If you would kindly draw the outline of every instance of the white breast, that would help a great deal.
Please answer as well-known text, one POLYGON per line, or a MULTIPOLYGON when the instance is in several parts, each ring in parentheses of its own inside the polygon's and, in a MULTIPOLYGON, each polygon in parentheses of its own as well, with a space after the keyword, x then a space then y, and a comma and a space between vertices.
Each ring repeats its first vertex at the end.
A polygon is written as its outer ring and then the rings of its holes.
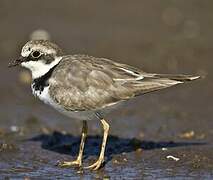
POLYGON ((56 109, 56 110, 69 117, 80 120, 92 120, 96 119, 95 113, 92 111, 68 111, 65 109, 60 105, 55 102, 51 97, 49 93, 49 86, 45 87, 44 87, 43 91, 38 90, 36 91, 33 87, 33 85, 31 85, 33 95, 36 97, 37 97, 46 104, 50 105, 51 106, 56 109))
POLYGON ((37 90, 36 91, 33 87, 33 85, 31 86, 33 95, 37 97, 42 101, 47 104, 54 106, 55 104, 51 97, 50 98, 49 91, 49 86, 45 87, 44 87, 43 91, 37 90))

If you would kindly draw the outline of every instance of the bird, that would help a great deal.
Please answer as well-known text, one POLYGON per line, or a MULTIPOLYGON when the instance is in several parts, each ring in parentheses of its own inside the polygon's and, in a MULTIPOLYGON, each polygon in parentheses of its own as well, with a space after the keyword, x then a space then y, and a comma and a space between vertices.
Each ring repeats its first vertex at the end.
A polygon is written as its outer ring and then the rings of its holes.
POLYGON ((138 68, 125 64, 120 63, 106 58, 100 58, 87 55, 76 54, 72 55, 66 55, 59 46, 48 40, 30 40, 22 48, 20 57, 8 64, 8 67, 21 66, 30 70, 32 75, 32 80, 31 87, 33 95, 63 114, 71 118, 82 121, 82 132, 78 156, 76 160, 72 161, 59 161, 58 165, 61 167, 69 167, 73 166, 82 167, 83 152, 88 129, 87 121, 94 120, 98 120, 102 124, 103 134, 102 144, 99 156, 96 162, 91 165, 83 168, 94 170, 98 170, 103 166, 105 150, 110 126, 106 119, 104 117, 111 109, 115 108, 120 104, 135 97, 151 92, 166 88, 189 81, 191 81, 199 78, 199 76, 176 74, 166 74, 148 73, 138 68))

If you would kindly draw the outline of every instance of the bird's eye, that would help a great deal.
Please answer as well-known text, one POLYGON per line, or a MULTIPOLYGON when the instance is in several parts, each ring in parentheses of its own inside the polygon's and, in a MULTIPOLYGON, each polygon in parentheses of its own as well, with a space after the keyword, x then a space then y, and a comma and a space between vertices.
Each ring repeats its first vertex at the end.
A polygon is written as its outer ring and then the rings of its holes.
POLYGON ((42 55, 41 54, 39 51, 36 51, 32 52, 31 56, 34 58, 38 58, 42 55))

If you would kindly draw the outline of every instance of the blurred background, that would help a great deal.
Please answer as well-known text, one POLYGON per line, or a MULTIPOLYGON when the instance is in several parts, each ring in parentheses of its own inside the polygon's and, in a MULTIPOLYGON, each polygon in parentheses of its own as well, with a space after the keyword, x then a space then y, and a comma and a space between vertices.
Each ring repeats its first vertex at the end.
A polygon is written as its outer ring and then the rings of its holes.
MULTIPOLYGON (((55 42, 69 54, 86 54, 98 57, 103 57, 138 67, 148 72, 194 74, 203 76, 203 79, 143 96, 128 102, 120 109, 112 113, 107 117, 111 125, 111 134, 118 139, 117 143, 121 145, 120 152, 112 153, 113 157, 121 156, 125 152, 121 142, 125 140, 138 143, 141 149, 150 149, 142 141, 149 141, 158 146, 162 142, 193 142, 206 143, 206 145, 197 147, 191 146, 176 148, 172 148, 173 153, 184 159, 176 164, 165 159, 166 154, 158 148, 157 152, 153 150, 143 152, 143 155, 139 158, 132 159, 135 149, 125 155, 127 160, 124 164, 113 167, 113 159, 108 163, 101 174, 86 174, 85 177, 120 177, 121 167, 128 178, 138 175, 148 177, 187 176, 212 178, 213 167, 212 160, 211 143, 213 139, 213 104, 212 100, 213 86, 212 80, 213 54, 213 0, 166 0, 162 1, 146 0, 125 1, 121 0, 114 1, 110 0, 106 1, 95 0, 91 1, 80 0, 76 1, 64 0, 60 1, 22 0, 18 1, 6 0, 0 0, 0 123, 0 139, 2 143, 0 158, 1 176, 39 177, 56 173, 60 176, 66 174, 73 176, 76 171, 62 170, 50 164, 56 161, 55 157, 74 158, 69 155, 62 154, 43 148, 38 142, 20 142, 20 140, 34 137, 41 134, 51 136, 54 131, 64 135, 68 134, 80 138, 81 122, 63 116, 33 97, 30 87, 30 75, 28 71, 20 68, 8 69, 7 66, 9 62, 20 55, 21 48, 29 39, 41 37, 48 38, 55 42), (36 159, 43 159, 45 163, 39 162, 33 166, 30 161, 35 162, 35 156, 31 157, 32 149, 37 149, 36 159), (13 163, 6 159, 8 149, 18 149, 13 152, 13 163), (8 168, 18 168, 22 168, 14 171, 9 171, 8 168), (171 171, 172 168, 178 168, 175 172, 171 171), (45 157, 46 153, 51 154, 50 157, 45 157), (24 169, 28 166, 32 169, 24 169), (40 167, 46 170, 41 171, 40 167)), ((102 134, 99 122, 90 122, 90 135, 102 134)), ((54 133, 52 138, 55 144, 54 133)))

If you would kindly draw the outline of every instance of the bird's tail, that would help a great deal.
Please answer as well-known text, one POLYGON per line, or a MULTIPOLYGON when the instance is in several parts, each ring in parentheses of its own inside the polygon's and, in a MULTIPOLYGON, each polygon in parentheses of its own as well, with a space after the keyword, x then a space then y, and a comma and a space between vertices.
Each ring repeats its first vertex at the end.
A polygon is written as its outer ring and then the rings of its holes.
POLYGON ((133 86, 136 90, 136 94, 138 95, 148 93, 154 91, 155 91, 173 86, 179 84, 189 81, 195 80, 199 78, 200 78, 200 76, 186 75, 181 75, 163 74, 152 74, 146 73, 148 74, 144 74, 144 78, 141 80, 136 82, 133 86))
POLYGON ((161 78, 159 79, 163 78, 163 79, 165 78, 171 80, 182 82, 190 81, 195 80, 199 78, 200 78, 200 76, 186 75, 179 75, 165 74, 155 74, 154 77, 157 78, 161 78))

